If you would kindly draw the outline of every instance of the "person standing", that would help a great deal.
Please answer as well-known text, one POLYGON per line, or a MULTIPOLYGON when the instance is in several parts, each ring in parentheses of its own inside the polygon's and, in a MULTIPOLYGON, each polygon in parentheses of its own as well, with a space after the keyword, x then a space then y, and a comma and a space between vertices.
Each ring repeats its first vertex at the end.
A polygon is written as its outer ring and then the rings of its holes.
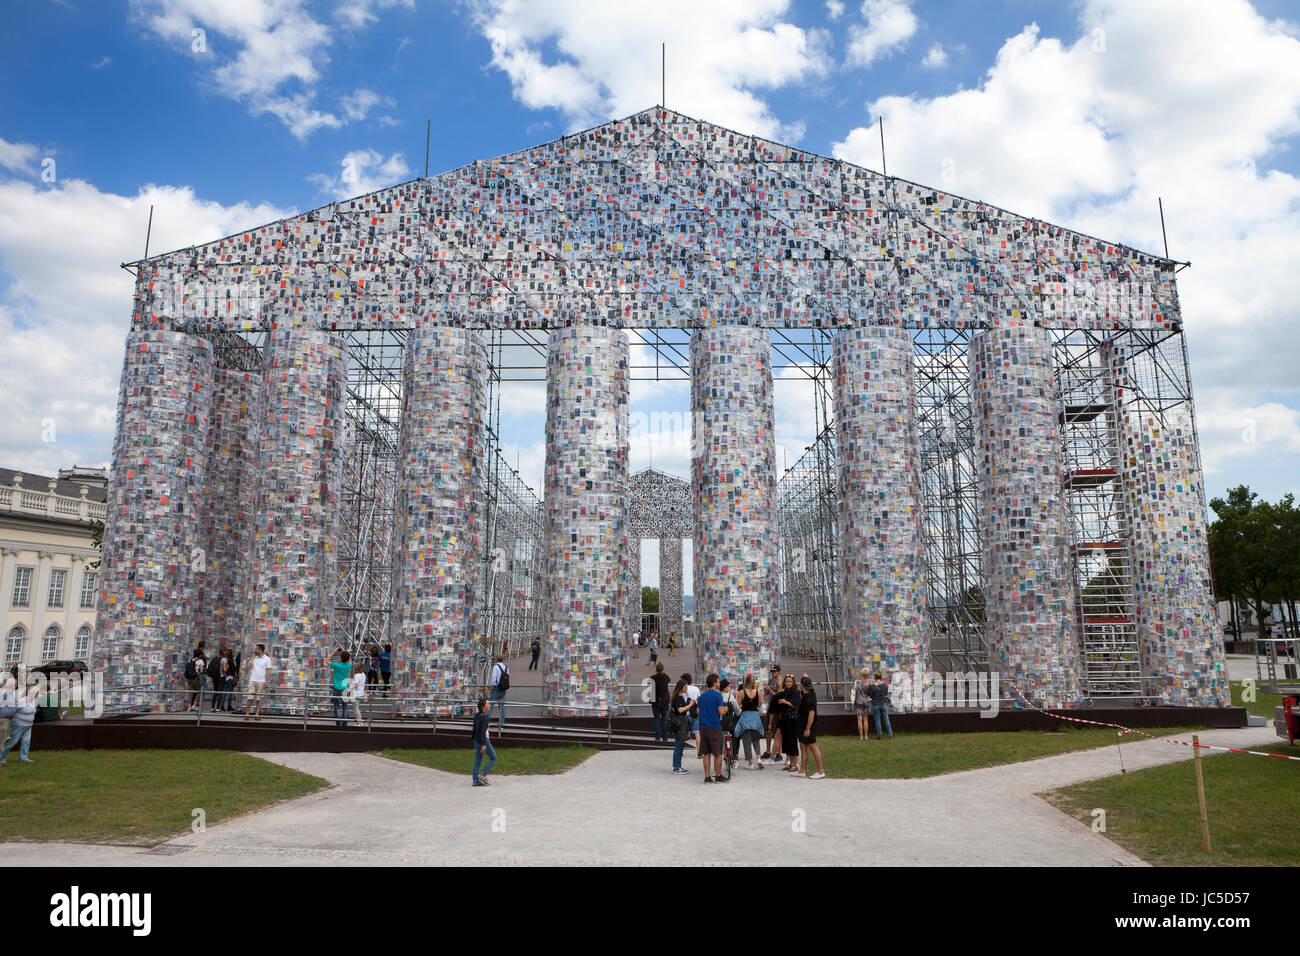
POLYGON ((635 660, 639 658, 640 638, 640 633, 638 631, 633 634, 632 641, 633 652, 632 656, 635 660))
POLYGON ((658 661, 657 650, 658 645, 657 636, 652 633, 649 640, 649 659, 651 663, 655 663, 658 661))
POLYGON ((860 738, 863 742, 868 739, 870 727, 870 714, 872 698, 870 691, 871 682, 870 677, 870 671, 866 668, 862 668, 859 676, 854 682, 852 689, 852 705, 857 718, 857 724, 860 738))
POLYGON ((673 765, 673 774, 684 774, 690 772, 681 765, 685 745, 691 734, 691 725, 689 713, 693 705, 686 692, 689 681, 685 675, 677 682, 672 695, 670 725, 674 736, 673 765))
POLYGON ((530 646, 531 658, 528 666, 528 670, 533 671, 538 670, 538 665, 541 648, 541 643, 539 639, 534 637, 530 646))
POLYGON ((391 683, 392 663, 392 648, 390 643, 383 644, 383 650, 379 655, 379 670, 384 696, 388 696, 389 688, 391 683))
POLYGON ((802 690, 798 714, 800 753, 800 772, 807 775, 810 768, 809 757, 813 757, 817 764, 817 773, 809 775, 811 779, 821 779, 825 777, 821 753, 817 744, 816 731, 816 718, 817 698, 811 678, 805 673, 800 680, 802 690))
POLYGON ((253 719, 259 718, 266 693, 269 669, 271 661, 269 657, 265 652, 265 645, 260 643, 255 646, 254 656, 250 662, 249 687, 244 714, 247 718, 250 714, 250 709, 254 711, 252 715, 253 719))
POLYGON ((224 681, 221 663, 224 647, 219 647, 218 651, 208 662, 206 672, 207 677, 211 684, 211 691, 212 709, 216 711, 220 710, 223 701, 224 681))
POLYGON ((766 734, 764 751, 759 761, 765 761, 770 765, 775 764, 775 755, 780 749, 779 727, 780 723, 780 712, 779 697, 782 689, 781 666, 778 662, 770 665, 765 696, 765 728, 766 734))
POLYGON ((331 705, 337 727, 347 727, 348 717, 344 692, 350 686, 351 668, 349 652, 337 647, 332 653, 329 661, 332 675, 332 682, 331 705))
POLYGON ((191 653, 185 667, 184 674, 189 690, 189 704, 187 710, 192 711, 201 707, 203 682, 207 666, 207 662, 204 650, 205 642, 200 640, 191 653))
POLYGON ((222 647, 217 658, 218 669, 216 705, 216 709, 224 712, 230 710, 231 706, 230 702, 233 695, 233 665, 229 648, 222 647))
POLYGON ((669 677, 664 672, 664 667, 662 663, 656 663, 655 672, 651 679, 654 683, 655 691, 652 707, 655 741, 668 741, 668 710, 670 701, 669 688, 669 677))
POLYGON ((721 776, 722 763, 725 753, 721 719, 727 707, 722 694, 718 690, 719 678, 717 674, 711 672, 706 678, 706 690, 700 695, 697 703, 699 711, 697 745, 703 764, 705 783, 726 782, 721 776), (710 757, 713 757, 713 776, 710 776, 710 757))
POLYGON ((501 655, 496 655, 489 680, 490 688, 489 698, 494 706, 499 703, 499 729, 504 731, 504 723, 506 694, 510 686, 509 671, 501 655))
POLYGON ((733 732, 737 739, 743 742, 748 769, 763 769, 763 762, 760 752, 760 743, 763 733, 763 724, 760 716, 763 694, 752 672, 746 674, 743 686, 739 696, 740 716, 733 732), (759 757, 756 764, 755 756, 759 757))
POLYGON ((698 702, 701 692, 699 687, 693 684, 692 674, 685 673, 681 676, 687 681, 687 695, 693 705, 690 712, 692 736, 698 753, 700 742, 699 732, 700 728, 698 702))
POLYGON ((782 751, 786 758, 785 770, 792 773, 798 773, 799 740, 798 711, 801 700, 801 694, 796 686, 793 675, 784 676, 782 691, 778 698, 780 709, 780 732, 782 751))
POLYGON ((6 740, 10 729, 12 716, 16 711, 18 705, 17 682, 8 671, 0 673, 0 741, 6 740))
POLYGON ((365 698, 365 693, 368 680, 368 673, 358 664, 353 667, 353 672, 350 679, 349 696, 356 714, 356 719, 360 724, 363 720, 361 705, 365 698))
POLYGON ((21 763, 32 763, 29 754, 31 735, 37 711, 36 702, 40 685, 32 684, 17 702, 17 709, 10 721, 9 732, 0 751, 0 766, 5 766, 8 753, 17 745, 19 749, 21 763))
POLYGON ((874 681, 869 688, 871 703, 872 716, 875 722, 877 733, 877 739, 882 739, 882 734, 887 732, 889 739, 893 739, 892 727, 889 718, 889 683, 883 680, 881 672, 875 672, 874 681))
POLYGON ((477 703, 477 711, 473 726, 473 742, 475 757, 472 772, 473 786, 489 786, 487 776, 497 759, 497 755, 489 739, 490 715, 490 703, 487 699, 480 697, 477 703), (487 761, 480 775, 480 766, 485 756, 487 761))

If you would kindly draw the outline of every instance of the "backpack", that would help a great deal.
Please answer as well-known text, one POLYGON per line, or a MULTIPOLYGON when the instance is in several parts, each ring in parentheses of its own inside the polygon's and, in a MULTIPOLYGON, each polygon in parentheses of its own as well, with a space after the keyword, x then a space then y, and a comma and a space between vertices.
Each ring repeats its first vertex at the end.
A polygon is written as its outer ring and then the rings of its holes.
POLYGON ((187 680, 191 680, 196 679, 198 675, 196 669, 194 659, 191 659, 185 664, 184 675, 187 680))
POLYGON ((497 689, 501 692, 505 692, 510 689, 509 670, 503 663, 501 666, 501 674, 497 684, 497 689))

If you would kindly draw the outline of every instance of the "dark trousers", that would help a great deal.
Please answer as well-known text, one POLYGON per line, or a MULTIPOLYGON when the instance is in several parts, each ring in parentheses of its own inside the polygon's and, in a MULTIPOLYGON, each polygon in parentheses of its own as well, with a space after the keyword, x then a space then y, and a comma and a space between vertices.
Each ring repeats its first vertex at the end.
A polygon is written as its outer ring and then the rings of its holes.
POLYGON ((533 650, 528 670, 536 670, 538 667, 538 663, 540 650, 533 650))
POLYGON ((657 741, 666 741, 669 739, 668 732, 668 707, 667 702, 659 702, 657 701, 652 704, 652 710, 654 726, 654 739, 657 741))

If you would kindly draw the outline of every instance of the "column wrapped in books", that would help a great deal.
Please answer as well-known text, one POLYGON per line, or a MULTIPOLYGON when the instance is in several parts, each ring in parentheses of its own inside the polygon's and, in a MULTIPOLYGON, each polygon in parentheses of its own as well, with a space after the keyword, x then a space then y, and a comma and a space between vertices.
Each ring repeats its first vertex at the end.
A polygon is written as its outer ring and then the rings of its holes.
POLYGON ((209 655, 225 643, 249 656, 248 648, 252 546, 258 476, 262 469, 259 444, 259 429, 265 386, 262 370, 218 369, 214 373, 212 411, 207 446, 207 464, 200 515, 204 551, 201 562, 195 562, 196 586, 194 621, 196 636, 206 641, 209 655))
POLYGON ((626 335, 610 327, 581 324, 555 329, 550 335, 548 352, 544 542, 548 582, 542 674, 544 700, 554 715, 597 716, 621 705, 626 674, 625 593, 626 555, 628 343, 626 335))
POLYGON ((1143 401, 1123 348, 1112 340, 1102 347, 1115 389, 1118 422, 1121 490, 1132 533, 1130 544, 1133 559, 1136 623, 1144 693, 1158 697, 1162 704, 1188 706, 1227 706, 1231 703, 1222 634, 1215 609, 1207 535, 1207 519, 1202 473, 1189 406, 1158 407, 1143 401))
POLYGON ((694 629, 699 667, 739 680, 749 670, 761 677, 776 655, 777 643, 774 409, 769 334, 765 329, 737 326, 717 326, 696 331, 691 343, 691 403, 693 420, 692 481, 696 512, 693 546, 694 629))
MULTIPOLYGON (((486 621, 484 535, 487 354, 480 332, 420 324, 409 333, 406 345, 394 569, 394 682, 408 699, 407 712, 445 711, 472 704, 479 691, 475 659, 481 623, 486 621)), ((502 541, 495 583, 498 608, 508 609, 511 593, 508 569, 514 542, 502 541)))
POLYGON ((1061 407, 1053 372, 1051 335, 1046 329, 1025 325, 996 327, 974 337, 969 347, 985 592, 985 615, 991 668, 1003 683, 1004 696, 1014 698, 1012 706, 1023 706, 1005 682, 1009 681, 1036 706, 1071 707, 1081 701, 1081 667, 1077 639, 1074 633, 1075 612, 1059 422, 1061 407))
MULTIPOLYGON (((329 331, 302 326, 274 328, 267 337, 259 442, 261 463, 254 522, 250 620, 251 642, 264 644, 273 664, 267 690, 274 692, 288 689, 327 693, 329 673, 325 663, 336 644, 333 625, 343 448, 347 351, 345 337, 329 331)), ((281 697, 272 703, 298 709, 301 699, 281 697)))
MULTIPOLYGON (((929 641, 925 621, 925 552, 916 441, 916 415, 912 337, 907 329, 899 326, 864 326, 838 332, 833 341, 833 375, 839 496, 837 542, 841 567, 842 621, 847 672, 855 677, 861 667, 884 672, 893 686, 904 687, 918 666, 923 673, 929 667, 929 641)), ((911 694, 900 694, 894 703, 905 711, 921 700, 920 687, 911 694)))
POLYGON ((681 539, 670 533, 659 539, 660 623, 660 639, 666 641, 670 636, 674 636, 679 647, 683 640, 683 545, 681 539))
POLYGON ((199 518, 207 458, 214 367, 211 343, 186 333, 157 329, 135 329, 128 335, 119 395, 112 465, 108 487, 93 668, 104 673, 105 706, 111 709, 160 710, 184 707, 182 668, 197 639, 192 627, 196 561, 201 563, 203 542, 199 518))

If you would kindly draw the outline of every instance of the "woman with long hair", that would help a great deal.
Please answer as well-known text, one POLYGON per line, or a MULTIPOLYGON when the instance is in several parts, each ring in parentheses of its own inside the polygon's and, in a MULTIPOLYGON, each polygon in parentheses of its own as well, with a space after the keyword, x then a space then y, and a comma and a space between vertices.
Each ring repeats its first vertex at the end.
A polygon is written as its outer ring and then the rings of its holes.
POLYGON ((780 712, 780 723, 782 750, 786 758, 785 770, 794 773, 798 771, 799 763, 799 732, 797 715, 802 696, 792 675, 786 675, 783 682, 783 688, 779 698, 780 712))
POLYGON ((742 688, 738 696, 740 715, 733 732, 734 736, 743 742, 748 769, 763 769, 760 743, 763 733, 763 726, 760 714, 762 702, 762 691, 752 672, 746 673, 742 688), (755 757, 761 757, 756 762, 755 757))
POLYGON ((690 772, 682 766, 682 759, 686 742, 692 734, 689 713, 693 703, 686 693, 690 678, 684 674, 676 683, 671 699, 670 708, 670 727, 674 737, 673 764, 672 773, 683 774, 690 772))
POLYGON ((870 672, 868 668, 863 667, 860 672, 859 678, 854 681, 852 692, 853 696, 853 708, 856 715, 860 741, 868 740, 870 725, 870 716, 872 704, 870 672))

